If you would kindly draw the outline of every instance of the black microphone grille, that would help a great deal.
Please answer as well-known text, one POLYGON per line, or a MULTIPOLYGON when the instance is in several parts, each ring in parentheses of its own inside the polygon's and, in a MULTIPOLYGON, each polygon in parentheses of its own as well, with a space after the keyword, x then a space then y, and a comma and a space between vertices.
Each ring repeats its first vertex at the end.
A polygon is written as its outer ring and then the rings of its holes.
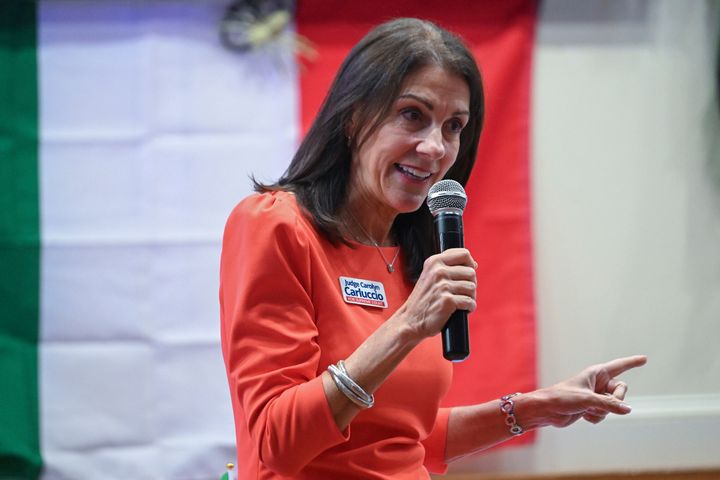
POLYGON ((454 210, 458 210, 461 214, 467 203, 467 197, 461 184, 454 180, 446 179, 438 182, 430 188, 427 199, 427 204, 432 215, 435 215, 441 211, 449 209, 454 210))

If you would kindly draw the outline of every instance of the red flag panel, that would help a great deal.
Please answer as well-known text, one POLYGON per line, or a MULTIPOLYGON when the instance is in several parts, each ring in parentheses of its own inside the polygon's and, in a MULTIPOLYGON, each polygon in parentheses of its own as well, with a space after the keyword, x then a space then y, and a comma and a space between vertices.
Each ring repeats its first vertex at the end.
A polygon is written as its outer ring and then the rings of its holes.
MULTIPOLYGON (((297 31, 313 42, 318 52, 318 58, 305 63, 300 77, 302 129, 307 130, 324 98, 338 67, 353 45, 365 35, 372 26, 396 17, 416 17, 430 20, 460 35, 471 48, 480 66, 486 93, 486 116, 476 165, 467 187, 469 201, 464 217, 466 245, 478 262, 478 309, 470 317, 471 355, 466 361, 455 365, 453 385, 445 401, 446 405, 472 404, 494 399, 508 393, 536 389, 536 342, 533 285, 531 230, 530 160, 529 156, 531 71, 537 8, 536 2, 527 0, 459 1, 427 0, 420 2, 409 0, 367 0, 360 2, 306 0, 298 2, 297 31)), ((517 439, 523 441, 531 439, 531 434, 517 439)))

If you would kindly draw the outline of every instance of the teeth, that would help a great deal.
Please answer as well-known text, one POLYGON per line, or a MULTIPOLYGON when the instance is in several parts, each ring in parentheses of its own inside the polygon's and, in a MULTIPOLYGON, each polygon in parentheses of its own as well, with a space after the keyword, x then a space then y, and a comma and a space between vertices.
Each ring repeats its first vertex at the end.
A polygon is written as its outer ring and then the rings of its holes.
POLYGON ((397 164, 398 168, 405 173, 422 180, 429 178, 433 174, 429 173, 425 173, 419 170, 403 165, 397 164))

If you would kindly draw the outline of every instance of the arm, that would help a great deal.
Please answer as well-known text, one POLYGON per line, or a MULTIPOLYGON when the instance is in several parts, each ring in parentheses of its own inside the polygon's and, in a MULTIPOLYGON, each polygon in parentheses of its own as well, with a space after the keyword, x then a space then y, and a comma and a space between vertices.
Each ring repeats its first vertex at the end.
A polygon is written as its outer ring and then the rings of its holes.
POLYGON ((428 471, 437 474, 446 474, 448 467, 445 452, 448 434, 449 418, 454 408, 439 408, 433 430, 427 438, 422 441, 425 451, 425 455, 424 464, 428 471))
MULTIPOLYGON (((632 356, 589 367, 571 378, 552 386, 514 397, 516 419, 518 424, 527 431, 545 426, 566 427, 583 417, 592 423, 601 422, 608 413, 624 415, 630 412, 630 407, 623 402, 627 389, 626 384, 614 378, 626 371, 644 365, 648 359, 644 356, 632 356)), ((470 406, 453 408, 450 416, 445 454, 448 461, 485 449, 512 438, 504 416, 500 410, 500 400, 470 406)))
MULTIPOLYGON (((407 301, 345 360, 346 367, 351 377, 369 393, 374 393, 377 389, 402 360, 420 341, 439 333, 451 313, 458 309, 470 311, 475 310, 476 264, 466 249, 450 249, 440 254, 429 257, 425 262, 422 273, 407 301)), ((323 375, 325 390, 335 421, 340 429, 346 429, 360 410, 337 389, 329 374, 325 371, 323 375)))
POLYGON ((295 226, 295 220, 288 208, 278 209, 274 199, 254 197, 252 201, 241 205, 230 216, 225 231, 221 261, 221 287, 220 291, 222 343, 238 432, 247 429, 257 456, 265 465, 279 473, 291 475, 321 452, 347 439, 347 434, 340 431, 334 421, 326 400, 321 379, 317 375, 320 351, 316 341, 317 331, 314 321, 314 310, 308 293, 309 269, 307 258, 307 240, 295 226))

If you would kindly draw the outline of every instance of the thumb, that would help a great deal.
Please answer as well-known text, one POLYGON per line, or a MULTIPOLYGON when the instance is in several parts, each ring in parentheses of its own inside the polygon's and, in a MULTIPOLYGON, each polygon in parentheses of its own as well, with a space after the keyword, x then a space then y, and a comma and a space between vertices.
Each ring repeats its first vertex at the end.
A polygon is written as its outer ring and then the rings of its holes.
POLYGON ((630 413, 632 409, 629 405, 613 396, 609 395, 593 394, 592 407, 600 409, 610 413, 622 415, 630 413))

